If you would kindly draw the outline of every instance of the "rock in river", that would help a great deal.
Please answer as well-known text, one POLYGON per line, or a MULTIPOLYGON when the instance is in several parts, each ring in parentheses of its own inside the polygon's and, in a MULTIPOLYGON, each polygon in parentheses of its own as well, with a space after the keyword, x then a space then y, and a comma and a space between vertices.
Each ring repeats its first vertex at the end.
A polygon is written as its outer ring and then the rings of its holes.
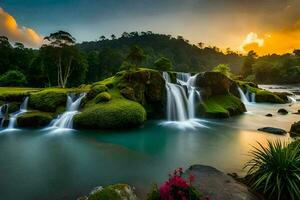
POLYGON ((269 127, 262 127, 264 128, 259 128, 258 131, 260 131, 270 133, 279 135, 283 135, 287 133, 285 130, 279 128, 269 127))
POLYGON ((195 177, 195 181, 194 183, 195 188, 199 189, 201 193, 205 196, 207 196, 211 199, 216 200, 255 200, 260 199, 248 190, 247 186, 244 185, 238 182, 231 177, 214 168, 209 166, 199 165, 193 165, 184 173, 185 177, 192 173, 195 177))
POLYGON ((288 114, 288 111, 286 109, 282 108, 278 110, 278 113, 284 115, 288 114))
POLYGON ((290 131, 291 138, 292 137, 300 137, 300 121, 298 122, 294 122, 296 123, 292 124, 290 131))

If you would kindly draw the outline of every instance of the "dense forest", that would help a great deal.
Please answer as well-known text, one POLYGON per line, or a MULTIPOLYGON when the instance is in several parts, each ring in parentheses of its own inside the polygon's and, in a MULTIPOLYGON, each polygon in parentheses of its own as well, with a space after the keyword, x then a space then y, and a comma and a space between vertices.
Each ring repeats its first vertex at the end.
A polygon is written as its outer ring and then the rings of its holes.
POLYGON ((47 36, 44 43, 40 49, 33 49, 27 48, 21 43, 10 44, 9 38, 0 35, 0 86, 20 86, 43 87, 55 86, 64 87, 77 86, 83 83, 89 83, 103 79, 110 76, 123 69, 133 69, 134 66, 139 66, 161 70, 170 70, 188 72, 197 72, 215 70, 223 72, 227 74, 235 74, 231 77, 241 77, 247 80, 262 83, 300 83, 300 50, 295 50, 292 54, 278 55, 270 55, 258 57, 255 52, 251 51, 245 56, 232 51, 229 48, 225 53, 216 47, 206 47, 202 42, 195 46, 181 36, 175 38, 169 35, 157 34, 150 32, 139 32, 123 33, 118 39, 114 34, 108 38, 101 36, 98 41, 84 42, 79 44, 69 33, 62 31, 58 31, 47 36))

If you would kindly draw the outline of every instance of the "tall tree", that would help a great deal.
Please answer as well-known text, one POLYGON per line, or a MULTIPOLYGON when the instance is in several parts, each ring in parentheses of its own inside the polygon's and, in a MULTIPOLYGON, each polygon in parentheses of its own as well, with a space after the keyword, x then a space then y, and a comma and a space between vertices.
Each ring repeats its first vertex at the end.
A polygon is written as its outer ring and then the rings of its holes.
POLYGON ((48 59, 44 59, 51 63, 44 62, 45 67, 49 68, 47 72, 52 73, 49 71, 53 70, 56 71, 57 76, 56 80, 59 87, 65 88, 72 73, 75 73, 75 69, 80 70, 83 75, 86 73, 86 69, 87 67, 83 60, 82 56, 78 49, 75 46, 76 39, 69 33, 64 31, 57 31, 59 32, 52 33, 48 36, 44 38, 46 42, 42 47, 41 50, 42 55, 48 59), (55 64, 55 69, 51 69, 53 65, 52 60, 55 64))
POLYGON ((160 58, 154 63, 155 69, 163 71, 169 71, 173 70, 172 62, 167 58, 163 57, 160 58))
POLYGON ((257 57, 257 54, 253 51, 249 51, 246 57, 245 56, 244 62, 242 68, 242 74, 245 78, 250 75, 252 74, 253 70, 252 71, 253 65, 254 64, 257 57))
POLYGON ((127 56, 127 61, 128 61, 133 65, 136 67, 139 65, 145 60, 146 56, 144 53, 143 48, 142 50, 139 46, 135 45, 136 46, 132 46, 128 55, 127 56))

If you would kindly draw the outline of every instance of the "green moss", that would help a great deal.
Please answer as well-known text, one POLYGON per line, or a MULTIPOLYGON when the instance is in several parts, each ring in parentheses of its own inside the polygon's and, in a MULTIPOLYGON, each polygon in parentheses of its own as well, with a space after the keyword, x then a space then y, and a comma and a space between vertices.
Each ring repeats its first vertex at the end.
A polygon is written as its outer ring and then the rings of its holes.
POLYGON ((288 102, 287 94, 283 93, 275 93, 262 89, 258 88, 258 87, 255 83, 238 81, 238 84, 244 92, 248 91, 256 94, 256 102, 259 103, 274 103, 283 104, 288 102))
POLYGON ((201 104, 199 109, 200 111, 200 115, 203 115, 207 117, 220 118, 227 118, 234 115, 240 114, 246 111, 246 109, 244 105, 240 100, 240 99, 232 95, 228 94, 229 95, 222 95, 212 96, 204 100, 203 104, 201 104))
POLYGON ((18 115, 17 123, 19 127, 24 127, 37 128, 46 126, 50 123, 53 118, 51 114, 42 112, 34 111, 33 112, 29 112, 22 114, 19 117, 18 115))
POLYGON ((284 100, 275 94, 269 91, 263 90, 257 90, 256 93, 256 102, 260 102, 277 103, 282 104, 287 103, 284 100))
POLYGON ((8 108, 8 112, 9 114, 12 113, 16 112, 20 110, 20 104, 22 103, 16 102, 10 102, 8 108))
POLYGON ((26 88, 8 87, 0 87, 0 100, 8 102, 16 101, 19 102, 24 101, 22 100, 32 92, 38 91, 40 89, 30 88, 26 88))
POLYGON ((95 84, 97 85, 93 85, 87 95, 88 99, 92 99, 98 95, 99 94, 108 90, 108 89, 105 85, 101 84, 95 84))
POLYGON ((82 128, 95 129, 100 128, 111 129, 115 129, 127 127, 133 127, 141 125, 146 119, 146 113, 143 107, 138 103, 129 100, 118 98, 120 99, 113 99, 110 101, 105 103, 91 104, 81 113, 74 117, 74 126, 78 128, 82 128))
POLYGON ((125 184, 117 184, 115 185, 111 185, 104 188, 102 188, 92 192, 88 197, 83 198, 81 199, 92 200, 117 200, 132 199, 136 199, 136 195, 134 193, 132 189, 129 185, 125 184))
POLYGON ((95 103, 106 102, 110 101, 111 99, 111 95, 107 92, 103 92, 99 94, 95 97, 95 100, 94 98, 95 103))
POLYGON ((29 106, 32 108, 43 111, 48 112, 54 112, 56 111, 58 107, 63 106, 66 104, 66 99, 68 91, 67 90, 59 89, 46 89, 39 92, 33 93, 32 93, 29 99, 29 106))

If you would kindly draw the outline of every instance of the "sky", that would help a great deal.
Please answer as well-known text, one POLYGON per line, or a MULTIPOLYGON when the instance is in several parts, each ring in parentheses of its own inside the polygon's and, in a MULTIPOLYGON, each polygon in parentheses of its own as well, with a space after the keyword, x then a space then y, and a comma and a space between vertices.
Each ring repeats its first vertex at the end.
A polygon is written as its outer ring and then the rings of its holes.
POLYGON ((0 35, 6 35, 12 42, 19 41, 31 47, 39 47, 43 41, 43 37, 55 31, 62 30, 70 32, 79 42, 96 40, 102 35, 108 37, 112 34, 119 36, 124 32, 139 31, 149 31, 168 34, 175 36, 180 35, 194 44, 201 42, 207 45, 216 46, 222 49, 230 48, 233 50, 246 53, 250 50, 254 50, 260 55, 276 53, 280 54, 292 52, 296 48, 300 48, 300 0, 200 0, 0 0, 0 35))

